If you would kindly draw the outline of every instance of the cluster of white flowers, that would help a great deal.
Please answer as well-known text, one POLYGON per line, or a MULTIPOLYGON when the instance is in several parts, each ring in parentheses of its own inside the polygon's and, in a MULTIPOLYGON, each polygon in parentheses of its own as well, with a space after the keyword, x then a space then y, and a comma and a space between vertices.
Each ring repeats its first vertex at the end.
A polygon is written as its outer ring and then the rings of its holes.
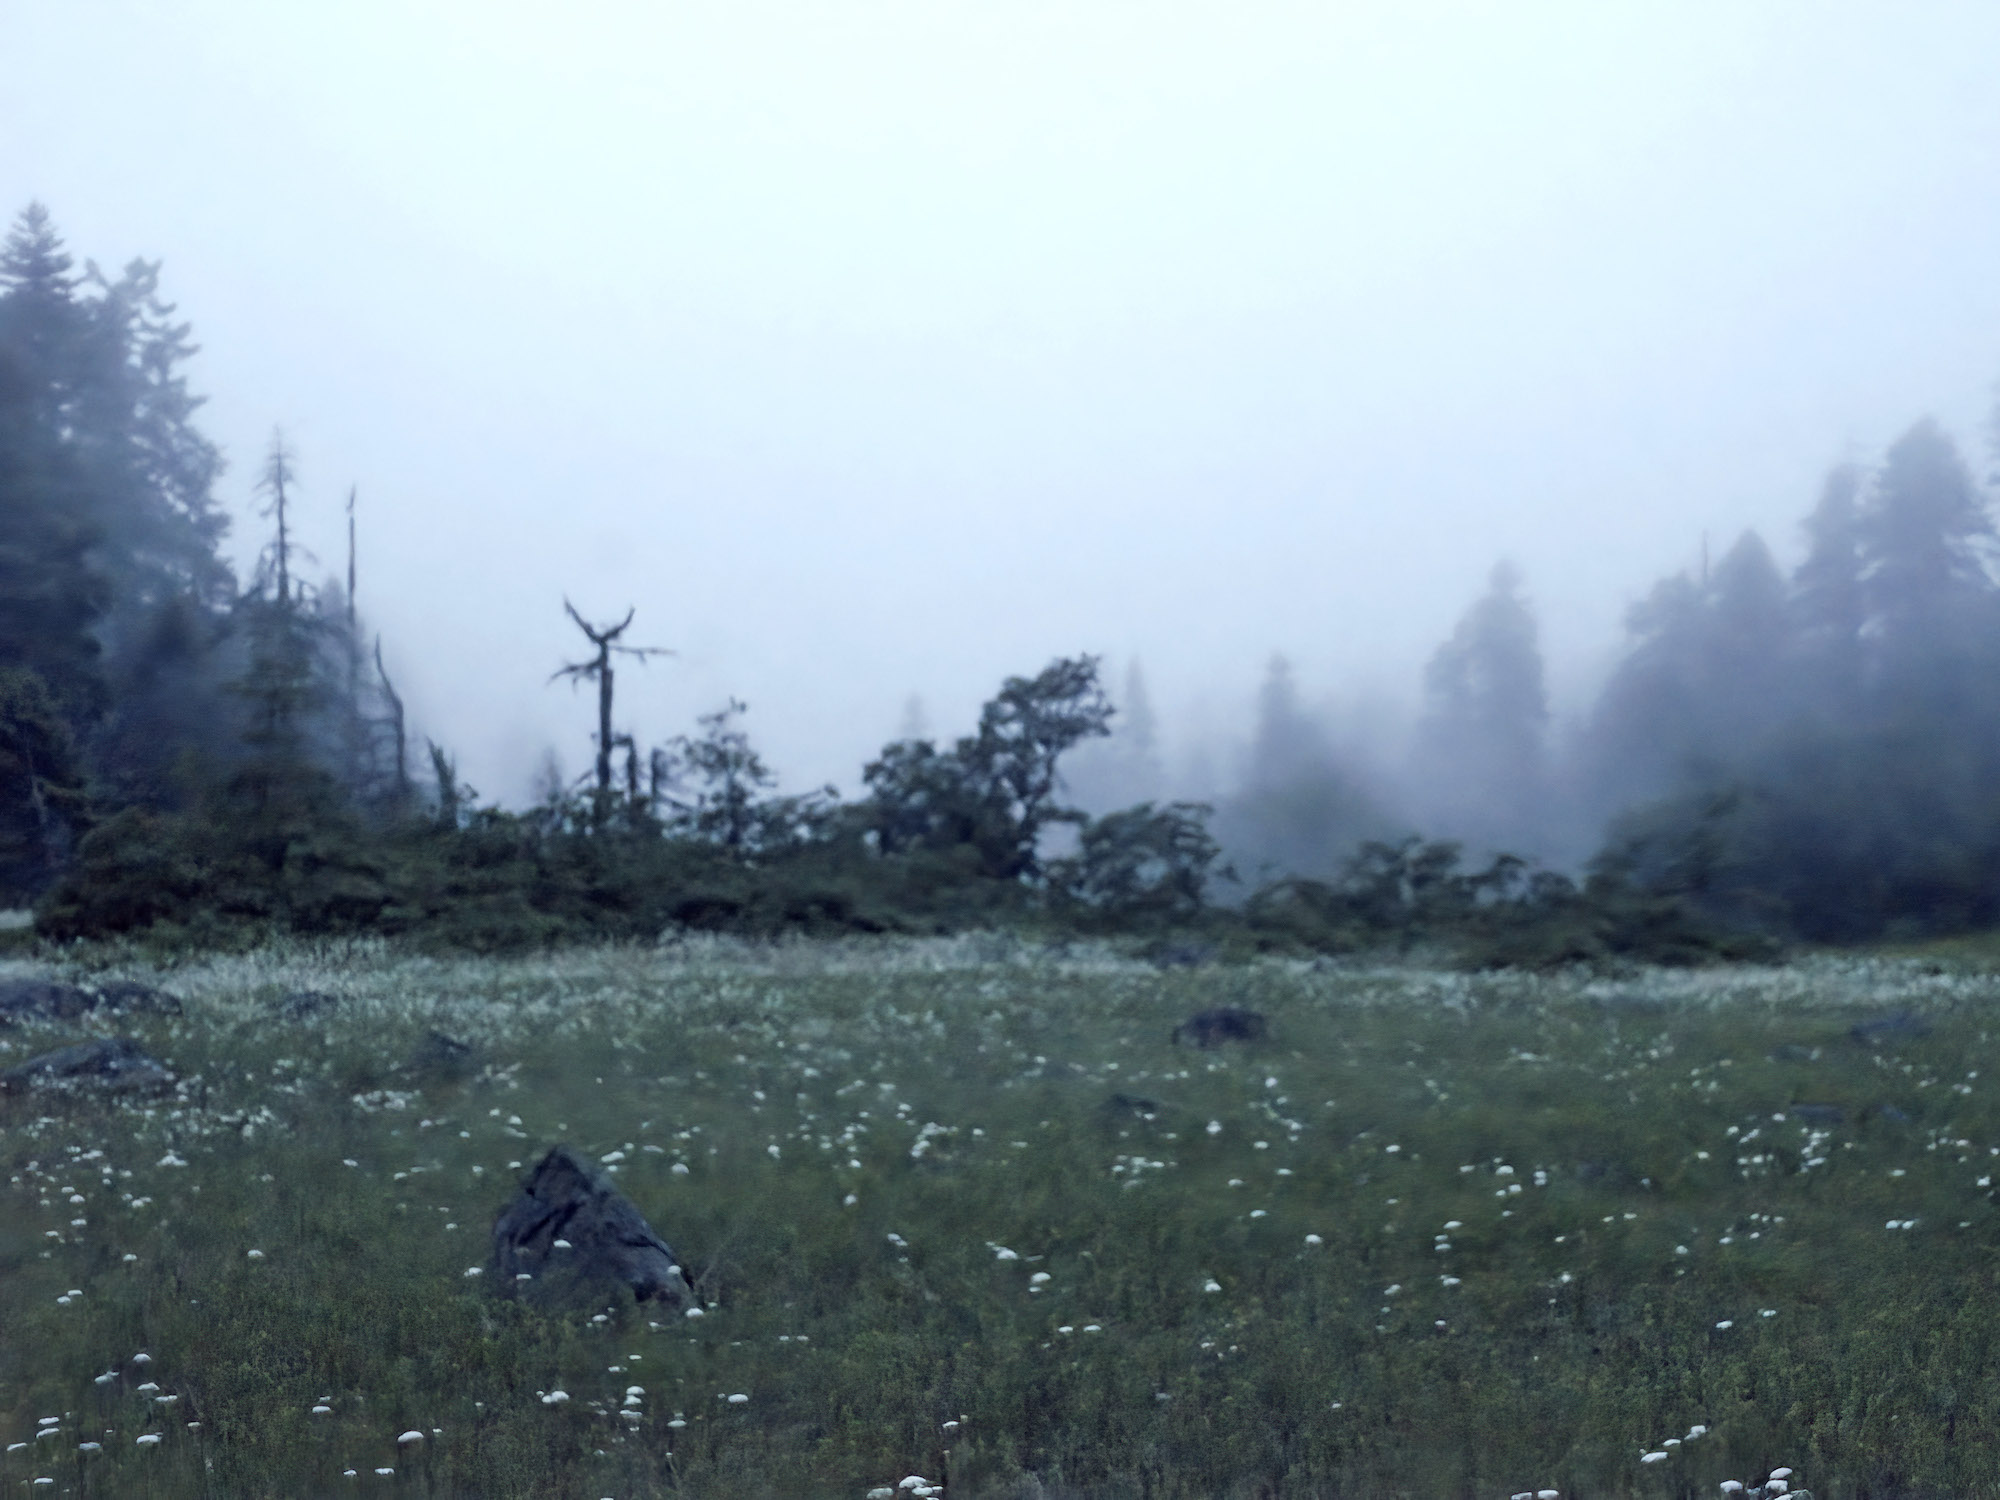
POLYGON ((1685 1443, 1697 1440, 1705 1436, 1709 1430, 1705 1424, 1697 1424, 1690 1427, 1684 1438, 1676 1437, 1665 1439, 1658 1448, 1642 1453, 1639 1462, 1650 1465, 1663 1462, 1672 1456, 1674 1450, 1680 1447, 1685 1443))
POLYGON ((942 1482, 933 1482, 918 1474, 905 1476, 896 1486, 879 1486, 867 1491, 867 1500, 899 1500, 905 1496, 916 1497, 916 1500, 925 1500, 929 1497, 943 1497, 946 1488, 942 1482))
POLYGON ((1772 1497, 1790 1494, 1805 1500, 1803 1492, 1792 1490, 1791 1481, 1794 1471, 1791 1467, 1781 1466, 1771 1470, 1764 1481, 1747 1483, 1735 1480, 1723 1481, 1718 1488, 1725 1497, 1748 1496, 1761 1496, 1772 1497))

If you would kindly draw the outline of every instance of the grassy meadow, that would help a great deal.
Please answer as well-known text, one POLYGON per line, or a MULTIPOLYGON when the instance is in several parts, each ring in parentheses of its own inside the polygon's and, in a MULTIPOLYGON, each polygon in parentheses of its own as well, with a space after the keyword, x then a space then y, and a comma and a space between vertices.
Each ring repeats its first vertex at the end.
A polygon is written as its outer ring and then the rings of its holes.
POLYGON ((1270 961, 1163 972, 1107 950, 975 937, 925 943, 611 948, 516 961, 436 960, 371 946, 275 948, 156 969, 120 951, 81 952, 63 972, 157 982, 186 1010, 0 1030, 0 1067, 91 1032, 131 1035, 181 1075, 174 1095, 130 1100, 0 1098, 0 1480, 10 1495, 279 1496, 949 1496, 1713 1496, 1781 1468, 1814 1496, 2000 1496, 2000 1246, 1997 979, 1982 958, 1809 959, 1778 968, 1534 976, 1270 961), (485 1274, 491 1223, 532 1161, 560 1140, 600 1159, 687 1265, 699 1317, 621 1301, 563 1314, 510 1299, 485 1274), (1174 1023, 1215 1004, 1265 1012, 1269 1038, 1206 1052, 1170 1043, 1174 1023), (459 1066, 423 1059, 433 1029, 472 1045, 459 1066), (292 1020, 281 1001, 305 989, 338 1002, 292 1020), (1864 1042, 1850 1028, 1906 1014, 1864 1042))

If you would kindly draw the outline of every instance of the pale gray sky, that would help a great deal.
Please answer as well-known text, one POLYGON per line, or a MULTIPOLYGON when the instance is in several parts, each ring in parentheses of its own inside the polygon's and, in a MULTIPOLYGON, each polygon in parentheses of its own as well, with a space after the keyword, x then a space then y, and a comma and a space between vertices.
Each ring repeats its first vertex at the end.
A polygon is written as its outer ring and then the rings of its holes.
POLYGON ((307 534, 331 570, 347 484, 362 488, 363 599, 415 709, 487 793, 518 796, 545 743, 582 768, 588 707, 545 679, 580 644, 560 613, 564 592, 599 617, 639 607, 632 637, 681 654, 620 678, 633 727, 661 739, 734 692, 790 785, 856 777, 919 692, 938 732, 960 731, 1001 676, 1080 649, 1143 657, 1171 735, 1244 704, 1271 650, 1288 652, 1310 692, 1403 691, 1502 553, 1524 568, 1561 688, 1578 694, 1616 643, 1622 611, 1655 577, 1754 523, 1787 558, 1822 471, 1932 412, 1973 442, 2000 359, 2000 7, 1983 3, 1361 4, 986 3, 674 4, 0 0, 0 211, 45 200, 79 256, 153 256, 205 347, 195 366, 245 556, 255 549, 248 490, 264 435, 282 423, 301 454, 307 534))

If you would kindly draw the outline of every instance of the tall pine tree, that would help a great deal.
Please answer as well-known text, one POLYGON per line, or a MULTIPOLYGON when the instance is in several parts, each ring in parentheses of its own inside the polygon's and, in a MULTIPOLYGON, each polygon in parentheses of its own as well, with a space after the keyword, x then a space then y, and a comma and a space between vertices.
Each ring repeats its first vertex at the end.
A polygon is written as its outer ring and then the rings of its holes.
POLYGON ((1425 672, 1426 715, 1419 729, 1418 763, 1424 783, 1420 793, 1441 832, 1491 847, 1534 851, 1547 798, 1547 698, 1535 619, 1521 591, 1519 571, 1504 561, 1492 570, 1487 593, 1468 610, 1451 637, 1436 651, 1425 672))
POLYGON ((34 672, 52 693, 56 711, 72 724, 90 723, 103 710, 105 694, 98 630, 111 600, 98 552, 104 537, 102 514, 90 478, 86 453, 70 427, 91 333, 89 310, 79 302, 71 260, 40 205, 30 205, 0 251, 0 665, 34 672))
POLYGON ((235 585, 217 549, 225 524, 211 492, 221 466, 218 452, 192 423, 200 401, 189 392, 182 367, 195 349, 158 294, 158 265, 136 260, 114 281, 89 264, 80 274, 45 208, 31 203, 0 247, 0 665, 31 670, 44 681, 106 796, 158 796, 179 747, 160 739, 158 715, 128 711, 155 686, 163 647, 171 646, 182 717, 198 722, 216 717, 222 674, 209 660, 235 585))
POLYGON ((1803 524, 1809 551, 1793 573, 1789 606, 1798 674, 1791 696, 1794 706, 1819 719, 1843 722, 1852 717, 1863 674, 1864 638, 1868 604, 1864 577, 1859 502, 1863 474, 1854 464, 1841 464, 1828 473, 1816 507, 1803 524))

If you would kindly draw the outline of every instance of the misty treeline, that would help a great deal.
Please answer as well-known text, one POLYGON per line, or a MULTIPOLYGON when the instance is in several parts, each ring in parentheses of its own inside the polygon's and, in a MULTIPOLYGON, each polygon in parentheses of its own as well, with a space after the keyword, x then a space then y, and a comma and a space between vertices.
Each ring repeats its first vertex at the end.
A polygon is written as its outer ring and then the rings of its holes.
POLYGON ((268 930, 405 933, 480 948, 657 934, 676 925, 747 932, 940 930, 998 924, 1148 936, 1167 955, 1225 945, 1320 950, 1443 945, 1483 962, 1553 962, 1619 952, 1678 959, 1757 951, 1772 937, 1850 938, 1991 924, 2000 821, 1993 762, 2000 749, 2000 605, 1982 558, 1991 531, 1980 493, 1942 432, 1920 425, 1874 474, 1839 470, 1810 521, 1811 555, 1788 581, 1754 536, 1697 576, 1668 579, 1634 614, 1628 654, 1574 742, 1553 744, 1534 622, 1517 577, 1503 567, 1429 666, 1424 722, 1396 775, 1339 744, 1278 662, 1263 686, 1242 772, 1214 802, 1172 795, 1136 667, 1116 709, 1093 656, 1067 657, 1001 683, 966 736, 892 741, 863 769, 861 794, 781 792, 733 699, 666 744, 642 745, 619 723, 618 681, 664 651, 635 634, 635 612, 595 621, 568 607, 579 645, 550 677, 589 691, 596 756, 575 782, 551 769, 533 806, 508 810, 462 783, 450 747, 419 738, 357 603, 365 578, 355 492, 345 495, 346 556, 315 559, 297 543, 298 459, 276 434, 254 473, 264 545, 247 579, 224 560, 219 451, 200 432, 183 368, 195 348, 145 260, 112 277, 70 257, 44 209, 29 207, 0 246, 0 900, 35 904, 37 929, 58 939, 134 932, 207 943, 268 930), (1574 878, 1506 851, 1556 857, 1607 826, 1612 831, 1574 878))
POLYGON ((347 494, 347 557, 314 559, 298 544, 299 460, 275 434, 254 475, 266 543, 249 578, 238 578, 219 550, 228 525, 214 495, 222 458, 200 431, 183 371, 195 345, 158 290, 158 266, 136 260, 115 278, 71 256, 39 204, 21 213, 0 249, 0 900, 35 903, 38 928, 61 937, 168 928, 202 941, 271 924, 310 931, 417 931, 484 947, 579 936, 653 934, 676 923, 747 930, 933 928, 1043 916, 1060 906, 1093 921, 1166 925, 1199 919, 1215 850, 1194 807, 1145 807, 1092 821, 1063 803, 1057 760, 1082 739, 1104 734, 1113 712, 1088 657, 1003 683, 972 733, 952 744, 893 743, 866 770, 863 798, 781 794, 733 699, 666 744, 641 747, 616 718, 616 678, 660 651, 627 637, 634 617, 594 622, 569 608, 581 649, 553 674, 593 690, 597 756, 580 782, 550 777, 536 806, 515 811, 484 803, 459 777, 450 747, 414 739, 405 705, 356 606, 362 578, 355 494, 347 494), (1057 827, 1078 835, 1064 858, 1046 850, 1057 827))
MULTIPOLYGON (((1992 568, 1996 536, 1986 493, 1949 434, 1922 420, 1892 444, 1878 466, 1836 465, 1802 522, 1802 559, 1787 573, 1754 530, 1719 555, 1661 580, 1627 615, 1624 651, 1588 708, 1560 732, 1552 724, 1534 618, 1517 571, 1503 564, 1427 664, 1415 730, 1389 753, 1337 737, 1338 715, 1305 708, 1284 661, 1275 661, 1261 691, 1248 750, 1215 822, 1227 857, 1256 884, 1285 874, 1352 890, 1416 828, 1485 859, 1512 850, 1578 873, 1575 881, 1520 867, 1515 878, 1541 884, 1546 902, 1666 900, 1707 933, 1843 943, 1971 931, 2000 924, 2000 596, 1992 568)), ((1135 780, 1164 787, 1157 754, 1134 743, 1087 766, 1096 797, 1135 780)), ((1408 845, 1416 858, 1436 858, 1440 847, 1408 845)))

